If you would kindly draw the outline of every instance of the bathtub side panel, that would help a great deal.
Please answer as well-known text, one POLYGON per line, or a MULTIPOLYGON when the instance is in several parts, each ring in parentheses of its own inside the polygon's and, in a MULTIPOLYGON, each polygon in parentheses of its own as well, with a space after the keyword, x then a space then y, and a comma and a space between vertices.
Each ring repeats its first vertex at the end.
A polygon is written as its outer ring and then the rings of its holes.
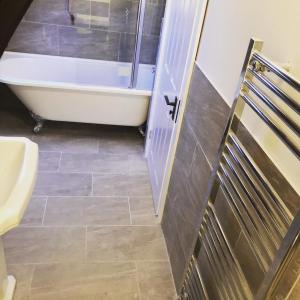
POLYGON ((77 122, 102 124, 132 126, 138 126, 146 121, 149 104, 149 97, 145 96, 125 94, 120 94, 105 92, 94 92, 75 90, 38 87, 11 85, 11 88, 26 106, 31 111, 47 120, 77 122))

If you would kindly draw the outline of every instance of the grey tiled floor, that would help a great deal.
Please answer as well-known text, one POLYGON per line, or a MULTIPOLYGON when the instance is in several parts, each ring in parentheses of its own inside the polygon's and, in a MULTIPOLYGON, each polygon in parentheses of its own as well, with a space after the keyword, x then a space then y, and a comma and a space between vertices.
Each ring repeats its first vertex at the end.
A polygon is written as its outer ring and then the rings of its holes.
POLYGON ((74 300, 89 299, 125 300, 134 299, 146 300, 151 299, 161 300, 174 299, 175 295, 168 257, 162 232, 153 212, 151 193, 146 165, 143 155, 143 141, 134 129, 78 124, 54 123, 49 122, 41 134, 35 136, 31 135, 32 123, 25 115, 1 111, 0 116, 0 135, 27 136, 39 144, 40 150, 40 160, 38 177, 35 191, 21 225, 4 236, 4 240, 9 272, 17 277, 17 283, 15 298, 19 300, 70 299, 74 300))

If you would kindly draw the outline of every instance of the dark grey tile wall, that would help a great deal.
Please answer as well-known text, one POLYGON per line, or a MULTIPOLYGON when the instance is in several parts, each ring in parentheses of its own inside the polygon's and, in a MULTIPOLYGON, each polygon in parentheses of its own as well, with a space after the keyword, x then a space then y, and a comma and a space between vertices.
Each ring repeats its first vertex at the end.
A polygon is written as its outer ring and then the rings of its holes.
MULTIPOLYGON (((226 126, 230 111, 228 106, 199 68, 195 66, 182 128, 176 153, 175 163, 173 167, 162 225, 166 240, 176 286, 179 292, 183 278, 185 270, 192 254, 205 207, 206 207, 209 189, 209 182, 212 175, 212 168, 216 161, 218 149, 226 126)), ((212 197, 216 214, 229 243, 239 263, 251 290, 255 296, 266 273, 257 260, 257 256, 254 252, 241 226, 221 189, 217 189, 212 197)), ((264 174, 292 214, 296 215, 300 208, 299 196, 295 191, 242 123, 234 123, 235 133, 253 159, 255 163, 264 174)), ((210 293, 214 293, 215 287, 210 285, 215 282, 214 275, 207 264, 207 259, 202 246, 200 253, 200 269, 203 281, 210 293)), ((211 294, 211 298, 216 299, 215 295, 211 294)))
POLYGON ((208 187, 212 169, 229 115, 230 110, 228 106, 198 67, 199 66, 195 65, 187 106, 185 113, 175 160, 172 172, 166 205, 162 223, 163 229, 166 239, 176 285, 179 290, 184 275, 184 271, 187 263, 193 250, 194 244, 201 221, 201 214, 206 206, 206 198, 205 196, 208 191, 208 187))
MULTIPOLYGON (((21 23, 16 31, 9 44, 7 50, 11 51, 42 54, 66 56, 84 58, 128 62, 132 62, 134 51, 136 26, 138 6, 139 1, 135 0, 112 0, 108 1, 90 0, 70 0, 70 5, 71 11, 75 16, 75 25, 71 24, 70 18, 65 8, 65 0, 34 0, 21 23)), ((161 27, 161 23, 165 8, 165 0, 147 0, 142 45, 141 62, 148 64, 155 64, 161 27)))

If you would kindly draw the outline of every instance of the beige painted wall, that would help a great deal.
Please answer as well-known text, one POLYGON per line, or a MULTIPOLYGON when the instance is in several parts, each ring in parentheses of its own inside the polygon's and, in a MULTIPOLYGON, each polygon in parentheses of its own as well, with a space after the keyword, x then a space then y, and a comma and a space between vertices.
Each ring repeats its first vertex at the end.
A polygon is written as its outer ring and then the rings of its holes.
MULTIPOLYGON (((263 53, 276 62, 290 64, 290 72, 300 79, 300 0, 254 0, 250 1, 240 0, 230 0, 224 1, 210 0, 198 54, 197 63, 201 69, 227 103, 232 106, 238 82, 250 38, 255 37, 264 40, 263 53)), ((266 127, 256 121, 251 122, 251 113, 245 112, 245 122, 249 123, 247 127, 270 157, 286 176, 297 192, 300 194, 300 167, 299 160, 293 158, 280 141, 274 137, 266 127)))

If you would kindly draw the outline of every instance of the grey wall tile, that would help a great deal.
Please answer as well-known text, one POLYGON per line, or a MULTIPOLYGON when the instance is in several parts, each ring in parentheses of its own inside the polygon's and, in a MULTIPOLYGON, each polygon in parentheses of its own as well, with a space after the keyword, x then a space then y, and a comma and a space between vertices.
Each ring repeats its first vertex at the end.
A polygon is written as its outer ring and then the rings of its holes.
POLYGON ((165 7, 164 5, 160 5, 154 4, 148 1, 147 5, 146 6, 145 16, 144 27, 144 34, 150 34, 158 36, 160 35, 162 20, 163 16, 164 18, 165 7))
POLYGON ((60 55, 65 56, 85 58, 91 59, 110 60, 118 60, 118 49, 120 41, 120 34, 115 32, 110 32, 80 28, 65 27, 61 26, 59 29, 59 39, 60 55))
POLYGON ((263 270, 259 264, 256 257, 255 253, 252 252, 251 247, 244 234, 245 233, 241 233, 239 238, 235 246, 234 251, 241 267, 247 280, 251 290, 252 290, 253 294, 257 294, 256 293, 261 284, 265 274, 263 270))
MULTIPOLYGON (((183 279, 184 271, 187 259, 184 254, 179 238, 178 234, 180 229, 178 228, 176 223, 174 224, 176 217, 173 213, 172 208, 171 210, 170 205, 166 205, 162 221, 162 227, 164 235, 166 242, 168 252, 172 268, 172 271, 176 288, 179 293, 181 285, 183 279)), ((170 203, 170 200, 167 199, 167 203, 170 203)))
POLYGON ((237 127, 236 133, 238 137, 247 150, 249 154, 253 157, 256 164, 265 175, 267 179, 272 185, 287 207, 294 216, 297 214, 300 208, 300 197, 280 171, 271 160, 268 156, 243 125, 244 124, 239 123, 237 127))
MULTIPOLYGON (((34 0, 31 5, 26 14, 24 18, 25 20, 35 22, 52 24, 59 25, 72 25, 69 14, 66 9, 66 2, 59 0, 34 0)), ((89 26, 90 18, 90 1, 76 0, 70 0, 70 11, 74 14, 75 18, 75 26, 89 26)))
POLYGON ((182 172, 185 172, 186 176, 190 175, 193 160, 194 154, 196 147, 197 141, 195 136, 189 125, 188 120, 185 118, 182 125, 181 132, 181 138, 180 142, 177 147, 176 154, 176 158, 180 163, 182 168, 181 169, 182 172))
POLYGON ((91 27, 94 28, 99 28, 108 30, 109 29, 110 11, 109 12, 110 7, 109 3, 95 1, 91 1, 91 27))
POLYGON ((46 24, 34 23, 22 21, 11 39, 7 48, 8 51, 23 52, 39 54, 55 55, 59 55, 58 40, 58 31, 56 25, 50 25, 46 24))
POLYGON ((219 220, 223 230, 228 240, 232 247, 235 245, 239 237, 241 230, 241 228, 231 208, 230 207, 228 202, 224 194, 221 189, 219 189, 216 196, 214 203, 216 214, 219 220))
POLYGON ((136 27, 138 7, 138 3, 136 2, 124 0, 111 0, 110 5, 110 30, 118 32, 136 33, 136 27))
MULTIPOLYGON (((139 1, 127 0, 112 0, 108 3, 89 0, 70 0, 70 11, 75 17, 75 22, 73 25, 66 9, 66 3, 62 0, 34 0, 9 45, 8 50, 22 52, 67 56, 73 57, 126 62, 132 62, 135 45, 135 40, 138 5, 139 1), (93 30, 97 28, 100 32, 93 30)), ((144 26, 143 44, 141 58, 141 63, 152 64, 156 63, 157 50, 162 18, 164 13, 164 1, 156 1, 148 0, 146 6, 146 14, 144 26)))
POLYGON ((228 106, 216 90, 197 66, 194 67, 193 78, 190 88, 189 99, 186 110, 186 114, 188 117, 190 124, 200 143, 204 151, 204 152, 210 163, 212 165, 215 159, 224 131, 229 115, 230 110, 228 106))
POLYGON ((162 225, 165 235, 177 289, 179 289, 184 274, 184 270, 192 252, 200 224, 203 211, 206 206, 209 180, 210 180, 212 170, 211 165, 215 159, 216 155, 226 124, 229 113, 229 109, 222 98, 218 94, 199 69, 195 66, 194 70, 188 99, 187 108, 185 112, 183 126, 181 130, 171 177, 162 225))
POLYGON ((141 53, 140 62, 144 64, 156 64, 157 52, 159 42, 159 38, 158 36, 150 35, 143 35, 142 40, 142 46, 141 53))
POLYGON ((119 55, 118 53, 119 59, 119 61, 126 62, 132 62, 134 57, 135 45, 136 36, 134 34, 126 33, 121 33, 120 42, 119 55))

